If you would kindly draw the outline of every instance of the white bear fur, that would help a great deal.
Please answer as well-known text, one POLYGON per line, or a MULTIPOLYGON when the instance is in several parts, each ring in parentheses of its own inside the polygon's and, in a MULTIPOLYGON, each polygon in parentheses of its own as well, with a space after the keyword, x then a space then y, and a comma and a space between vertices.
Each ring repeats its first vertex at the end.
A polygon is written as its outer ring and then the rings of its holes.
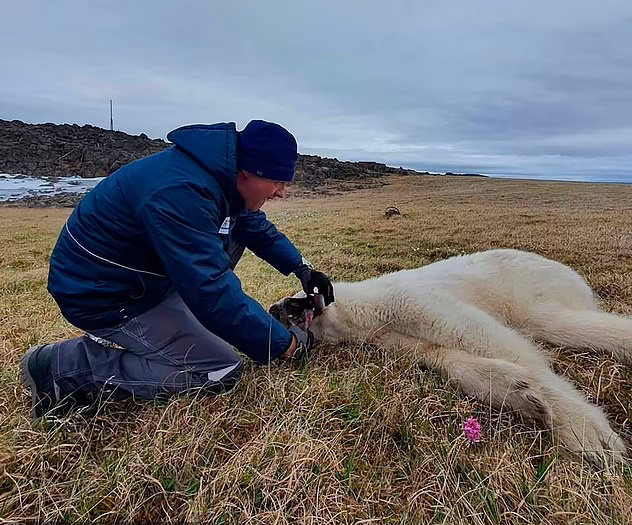
POLYGON ((625 460, 626 448, 621 438, 615 433, 601 409, 591 403, 565 379, 552 371, 545 353, 534 341, 604 353, 627 365, 632 365, 632 319, 599 311, 591 289, 576 272, 567 266, 532 253, 507 249, 498 249, 445 259, 416 269, 400 271, 364 281, 334 283, 335 301, 315 319, 312 329, 316 339, 329 342, 346 341, 362 341, 416 352, 427 365, 438 370, 465 392, 497 407, 518 411, 527 418, 544 422, 564 446, 599 464, 605 459, 625 460))

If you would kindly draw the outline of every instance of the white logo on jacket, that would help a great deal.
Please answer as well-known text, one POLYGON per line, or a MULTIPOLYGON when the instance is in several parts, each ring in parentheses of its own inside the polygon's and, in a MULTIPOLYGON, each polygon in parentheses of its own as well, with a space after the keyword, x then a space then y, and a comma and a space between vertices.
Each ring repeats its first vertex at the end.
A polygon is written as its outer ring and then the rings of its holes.
POLYGON ((218 231, 219 234, 229 234, 230 228, 230 217, 226 217, 223 222, 218 231))

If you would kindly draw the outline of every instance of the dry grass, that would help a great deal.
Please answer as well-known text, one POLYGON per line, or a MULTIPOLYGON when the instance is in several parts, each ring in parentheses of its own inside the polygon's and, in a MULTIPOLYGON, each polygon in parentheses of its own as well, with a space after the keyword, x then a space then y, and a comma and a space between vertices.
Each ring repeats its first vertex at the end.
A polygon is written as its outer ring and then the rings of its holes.
MULTIPOLYGON (((276 364, 269 367, 248 366, 245 379, 231 395, 205 399, 178 399, 169 403, 108 405, 96 416, 77 415, 51 426, 32 425, 28 418, 27 395, 17 381, 17 362, 28 345, 75 335, 76 331, 63 321, 45 290, 48 255, 68 210, 0 209, 0 289, 2 380, 0 384, 0 522, 59 521, 126 521, 230 523, 506 523, 615 524, 632 523, 632 470, 593 471, 552 447, 548 435, 460 396, 433 374, 419 368, 412 356, 391 356, 379 349, 360 346, 320 348, 304 367, 276 364), (485 428, 483 443, 466 445, 460 427, 468 416, 477 416, 485 428)), ((506 181, 453 177, 406 177, 392 180, 390 185, 335 197, 291 200, 270 205, 267 212, 317 266, 338 279, 358 279, 402 268, 417 266, 460 253, 496 247, 528 249, 570 264, 589 280, 609 310, 632 316, 632 186, 506 181), (397 205, 405 216, 387 219, 382 214, 387 205, 397 205)), ((630 443, 632 373, 605 358, 556 352, 556 369, 569 377, 593 400, 601 404, 630 443)), ((297 280, 280 276, 249 253, 238 268, 247 291, 266 305, 297 288, 297 280)))

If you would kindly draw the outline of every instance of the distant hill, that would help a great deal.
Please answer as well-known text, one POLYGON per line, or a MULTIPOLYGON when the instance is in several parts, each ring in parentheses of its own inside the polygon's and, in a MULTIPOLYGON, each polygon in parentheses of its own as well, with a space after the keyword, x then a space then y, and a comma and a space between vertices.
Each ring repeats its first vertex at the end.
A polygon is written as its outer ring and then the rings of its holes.
MULTIPOLYGON (((18 174, 47 177, 57 177, 75 175, 89 178, 107 176, 125 164, 141 157, 159 152, 172 144, 159 139, 150 139, 146 134, 132 135, 118 131, 111 131, 90 125, 64 124, 28 124, 17 120, 9 121, 0 119, 0 173, 18 174)), ((297 165, 296 184, 308 190, 335 182, 354 184, 391 175, 430 174, 373 162, 347 162, 311 155, 300 155, 297 165)))

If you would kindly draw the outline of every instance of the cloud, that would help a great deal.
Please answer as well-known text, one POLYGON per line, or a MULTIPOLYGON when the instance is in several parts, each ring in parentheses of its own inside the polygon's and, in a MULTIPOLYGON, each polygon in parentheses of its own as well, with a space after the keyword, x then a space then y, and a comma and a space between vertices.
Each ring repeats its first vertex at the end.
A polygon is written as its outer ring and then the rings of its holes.
POLYGON ((141 0, 126 2, 43 1, 14 3, 7 10, 0 45, 13 51, 3 56, 3 77, 0 81, 0 118, 109 125, 109 98, 114 99, 116 126, 124 131, 162 137, 173 127, 194 122, 236 121, 241 128, 252 118, 264 118, 285 124, 297 137, 301 151, 352 160, 376 160, 439 171, 563 174, 629 174, 632 181, 632 157, 628 146, 632 137, 632 45, 632 4, 624 0, 546 2, 521 0, 474 3, 461 0, 427 3, 399 0, 385 4, 360 1, 304 3, 286 0, 219 2, 141 0))

